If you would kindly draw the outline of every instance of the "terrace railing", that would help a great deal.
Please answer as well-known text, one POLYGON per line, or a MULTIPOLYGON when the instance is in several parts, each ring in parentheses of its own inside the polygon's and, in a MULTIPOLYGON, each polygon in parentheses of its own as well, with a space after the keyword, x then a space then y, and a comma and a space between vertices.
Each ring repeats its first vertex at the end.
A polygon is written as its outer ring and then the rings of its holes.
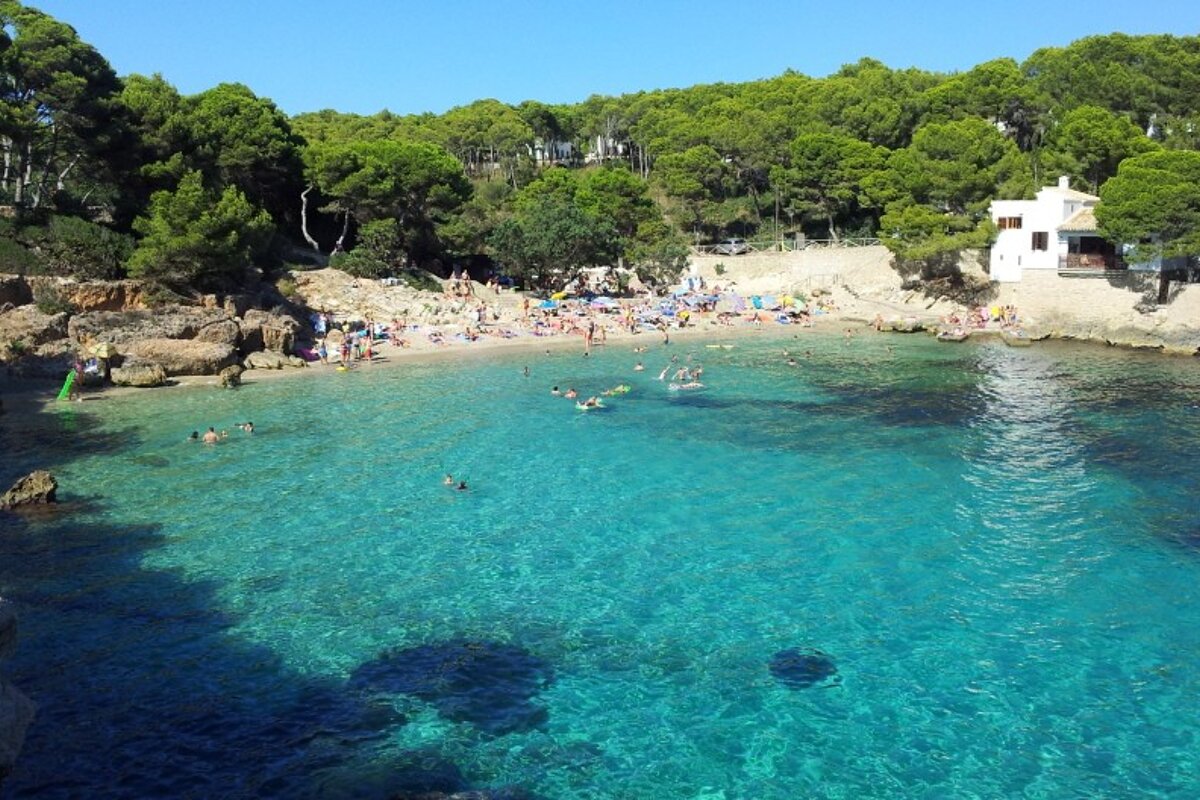
POLYGON ((747 241, 738 245, 739 252, 733 253, 729 252, 729 244, 720 243, 691 246, 692 254, 699 255, 735 256, 755 253, 795 252, 807 250, 853 248, 880 245, 880 239, 874 238, 812 239, 805 238, 801 239, 761 240, 747 241))

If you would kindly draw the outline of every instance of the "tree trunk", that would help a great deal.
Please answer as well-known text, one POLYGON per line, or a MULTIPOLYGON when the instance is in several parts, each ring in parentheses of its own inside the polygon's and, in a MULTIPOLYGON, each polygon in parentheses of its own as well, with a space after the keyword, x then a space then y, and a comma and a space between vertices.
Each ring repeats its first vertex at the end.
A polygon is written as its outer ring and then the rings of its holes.
POLYGON ((320 253, 320 247, 316 240, 310 235, 307 224, 307 213, 308 201, 307 197, 309 193, 314 187, 310 183, 300 195, 302 203, 301 212, 301 224, 302 234, 304 238, 312 247, 316 252, 320 253))
POLYGON ((344 251, 344 242, 347 236, 350 224, 350 215, 348 210, 344 211, 344 220, 342 230, 333 250, 334 255, 344 251))
POLYGON ((834 223, 834 218, 832 214, 826 211, 826 215, 830 237, 835 244, 840 241, 838 233, 834 223))

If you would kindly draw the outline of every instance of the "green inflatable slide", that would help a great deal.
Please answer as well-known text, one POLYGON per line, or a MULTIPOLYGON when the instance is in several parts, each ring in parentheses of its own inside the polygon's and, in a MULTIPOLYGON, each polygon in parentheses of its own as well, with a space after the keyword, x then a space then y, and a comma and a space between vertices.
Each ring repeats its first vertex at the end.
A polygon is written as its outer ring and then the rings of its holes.
POLYGON ((63 400, 68 399, 76 376, 75 370, 72 369, 68 374, 64 383, 56 399, 60 401, 63 400))

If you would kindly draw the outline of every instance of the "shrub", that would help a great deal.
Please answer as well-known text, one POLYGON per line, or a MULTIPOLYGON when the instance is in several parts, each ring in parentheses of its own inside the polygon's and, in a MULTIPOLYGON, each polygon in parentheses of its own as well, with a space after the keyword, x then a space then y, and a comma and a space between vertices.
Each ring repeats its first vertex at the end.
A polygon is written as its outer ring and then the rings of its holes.
POLYGON ((33 300, 38 310, 45 314, 53 314, 64 313, 72 314, 77 311, 76 307, 70 302, 58 287, 51 285, 44 284, 36 287, 33 292, 33 300))
POLYGON ((722 263, 718 262, 718 263, 714 265, 714 271, 717 276, 723 276, 726 271, 726 266, 722 263))
POLYGON ((9 273, 25 275, 43 274, 45 268, 41 259, 38 255, 19 242, 0 234, 0 273, 9 273))
POLYGON ((52 274, 87 279, 117 279, 125 276, 124 264, 134 249, 131 238, 105 227, 77 217, 53 216, 45 228, 41 229, 42 237, 39 247, 48 272, 52 274))

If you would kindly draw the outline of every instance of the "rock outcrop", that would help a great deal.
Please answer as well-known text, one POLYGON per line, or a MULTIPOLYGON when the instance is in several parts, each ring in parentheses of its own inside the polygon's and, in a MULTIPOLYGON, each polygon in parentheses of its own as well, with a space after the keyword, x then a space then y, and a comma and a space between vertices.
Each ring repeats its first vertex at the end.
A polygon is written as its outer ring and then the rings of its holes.
POLYGON ((139 361, 156 363, 162 367, 168 376, 187 375, 213 375, 236 361, 236 350, 230 345, 184 339, 150 338, 130 342, 122 347, 122 353, 139 361))
POLYGON ((59 298, 80 312, 99 311, 122 311, 132 309, 143 309, 147 307, 144 283, 134 280, 106 281, 102 280, 82 281, 56 277, 40 276, 31 276, 24 279, 32 293, 49 289, 59 298))
POLYGON ((235 364, 221 370, 219 374, 222 388, 235 388, 241 385, 241 377, 245 369, 240 365, 235 364))
POLYGON ((57 481, 50 473, 44 470, 37 470, 20 479, 6 492, 0 498, 0 509, 7 510, 30 506, 48 505, 56 502, 57 481))
MULTIPOLYGON (((96 341, 110 342, 118 345, 153 339, 195 339, 204 329, 219 323, 232 322, 232 318, 223 310, 178 306, 174 306, 163 309, 116 312, 99 311, 77 314, 71 318, 68 327, 68 335, 76 344, 85 344, 96 341)), ((228 337, 228 328, 220 328, 224 332, 228 337)))
POLYGON ((67 337, 68 319, 67 313, 46 314, 33 305, 24 305, 4 312, 0 312, 0 348, 13 346, 31 348, 67 337))
POLYGON ((110 375, 112 381, 115 385, 146 388, 158 387, 166 383, 167 373, 161 365, 156 363, 128 362, 121 367, 112 369, 110 375))
MULTIPOLYGON (((26 730, 33 719, 36 708, 32 702, 0 675, 0 786, 10 772, 23 745, 26 730)), ((15 613, 10 603, 0 598, 0 660, 7 659, 15 649, 17 637, 17 622, 15 613)))
POLYGON ((0 306, 10 305, 15 307, 33 303, 32 291, 22 276, 14 275, 2 275, 0 279, 0 306))
POLYGON ((292 353, 300 324, 291 317, 250 308, 242 318, 241 331, 244 351, 249 352, 263 350, 286 354, 292 353))
POLYGON ((288 357, 277 352, 265 351, 251 352, 242 363, 246 369, 270 369, 277 370, 289 365, 288 357))

